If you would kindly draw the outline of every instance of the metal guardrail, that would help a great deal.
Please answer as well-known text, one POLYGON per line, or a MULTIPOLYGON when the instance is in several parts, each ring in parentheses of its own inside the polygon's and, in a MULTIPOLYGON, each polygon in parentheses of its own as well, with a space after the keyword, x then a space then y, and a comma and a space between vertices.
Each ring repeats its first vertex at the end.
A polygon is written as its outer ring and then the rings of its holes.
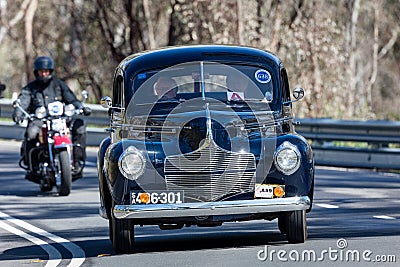
POLYGON ((384 169, 400 169, 400 122, 386 121, 354 121, 323 119, 300 119, 300 125, 296 126, 296 130, 306 138, 311 141, 314 153, 315 163, 319 165, 346 167, 373 168, 384 169))
MULTIPOLYGON (((296 126, 296 131, 309 140, 312 146, 316 165, 343 167, 376 168, 381 169, 400 169, 400 122, 384 121, 352 121, 325 119, 295 119, 300 124, 296 126)), ((94 128, 88 127, 88 131, 87 144, 93 146, 97 146, 107 135, 104 129, 108 127, 109 121, 107 110, 98 105, 88 105, 93 111, 91 116, 84 118, 89 125, 97 125, 104 128, 94 128)), ((21 140, 23 137, 24 128, 10 123, 0 123, 0 138, 16 139, 21 140)), ((13 110, 10 99, 0 99, 1 117, 6 117, 10 118, 13 110)))

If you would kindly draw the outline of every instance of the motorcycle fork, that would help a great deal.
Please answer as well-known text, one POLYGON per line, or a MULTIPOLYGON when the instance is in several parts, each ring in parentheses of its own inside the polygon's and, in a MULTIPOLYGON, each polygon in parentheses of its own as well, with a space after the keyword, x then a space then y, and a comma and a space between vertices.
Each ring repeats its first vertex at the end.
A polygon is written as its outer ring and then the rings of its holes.
POLYGON ((54 141, 52 138, 48 138, 48 143, 47 141, 49 154, 50 169, 54 176, 56 186, 60 186, 61 184, 61 179, 59 173, 59 172, 56 167, 59 164, 56 164, 54 156, 54 141))

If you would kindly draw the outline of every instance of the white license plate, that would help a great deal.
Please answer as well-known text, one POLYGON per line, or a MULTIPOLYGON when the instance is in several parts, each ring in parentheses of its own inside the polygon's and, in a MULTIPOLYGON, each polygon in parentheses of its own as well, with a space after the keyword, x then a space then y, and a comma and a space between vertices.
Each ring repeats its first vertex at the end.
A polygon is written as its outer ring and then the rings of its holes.
POLYGON ((260 184, 256 184, 255 187, 255 198, 273 198, 273 187, 272 185, 260 184))
POLYGON ((255 192, 254 197, 257 198, 267 198, 282 197, 284 196, 284 192, 285 187, 284 185, 266 184, 255 184, 255 192), (280 189, 284 191, 281 191, 280 191, 282 195, 276 195, 275 196, 274 191, 276 187, 280 187, 276 189, 280 189))
POLYGON ((178 204, 183 203, 183 191, 149 191, 145 192, 135 191, 131 191, 130 200, 131 198, 131 203, 132 205, 141 204, 178 204))

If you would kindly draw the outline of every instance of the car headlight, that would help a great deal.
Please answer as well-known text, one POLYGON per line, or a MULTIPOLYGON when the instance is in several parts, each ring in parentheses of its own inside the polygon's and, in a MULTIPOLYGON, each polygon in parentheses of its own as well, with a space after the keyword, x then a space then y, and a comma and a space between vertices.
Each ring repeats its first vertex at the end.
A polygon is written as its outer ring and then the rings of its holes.
POLYGON ((296 146, 287 141, 284 142, 284 143, 280 145, 275 153, 274 158, 275 165, 279 171, 280 171, 286 175, 288 175, 292 174, 297 171, 300 166, 301 158, 300 152, 299 151, 296 146))
POLYGON ((35 114, 36 118, 41 119, 45 117, 47 112, 45 107, 41 106, 37 108, 36 107, 35 114))
POLYGON ((118 164, 120 172, 128 179, 132 180, 136 180, 139 176, 143 174, 146 162, 144 157, 142 153, 134 147, 130 146, 123 152, 119 158, 118 164))

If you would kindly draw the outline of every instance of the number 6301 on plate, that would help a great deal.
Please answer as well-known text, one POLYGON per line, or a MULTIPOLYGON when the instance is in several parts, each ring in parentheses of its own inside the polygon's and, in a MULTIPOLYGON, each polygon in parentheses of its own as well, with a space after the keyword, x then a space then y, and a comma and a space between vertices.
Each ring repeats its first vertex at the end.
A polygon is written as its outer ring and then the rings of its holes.
POLYGON ((143 192, 135 191, 131 191, 130 197, 132 205, 137 204, 178 204, 183 203, 183 191, 153 191, 143 192))

